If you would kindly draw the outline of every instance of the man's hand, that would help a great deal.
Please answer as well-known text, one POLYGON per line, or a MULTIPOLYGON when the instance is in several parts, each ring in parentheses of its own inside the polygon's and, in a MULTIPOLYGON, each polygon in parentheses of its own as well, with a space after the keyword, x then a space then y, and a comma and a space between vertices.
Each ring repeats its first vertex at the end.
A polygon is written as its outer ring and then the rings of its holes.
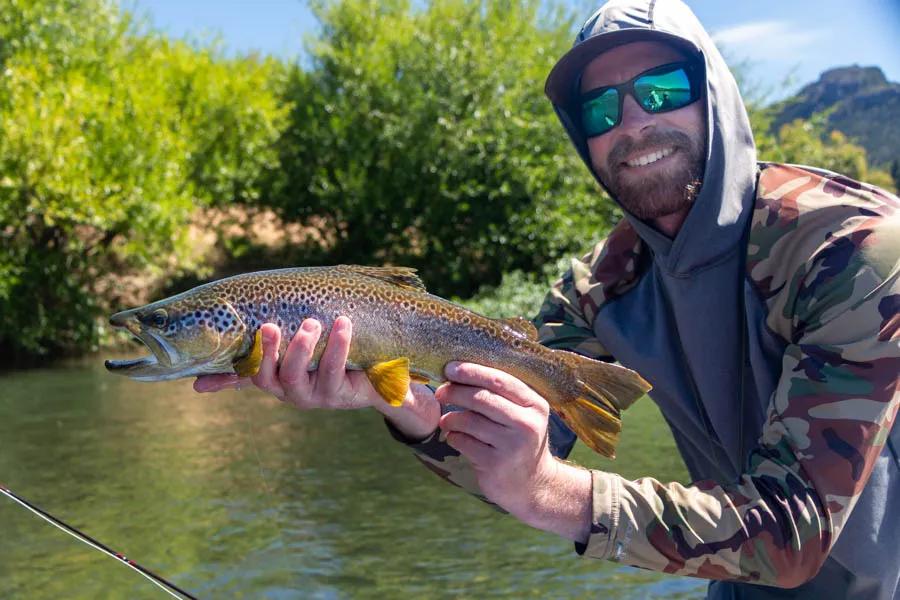
POLYGON ((315 371, 308 370, 322 330, 320 323, 313 319, 306 319, 288 345, 279 368, 279 349, 281 342, 281 331, 276 325, 268 323, 261 326, 263 357, 259 372, 250 378, 241 378, 236 375, 214 375, 198 377, 194 385, 196 392, 213 392, 228 388, 239 388, 250 383, 282 400, 302 409, 353 409, 373 407, 384 415, 402 432, 410 438, 419 439, 426 437, 436 429, 440 408, 427 386, 413 385, 401 407, 390 407, 374 389, 363 371, 347 371, 346 364, 351 344, 352 326, 350 319, 342 316, 335 320, 326 345, 315 371))
POLYGON ((474 364, 453 362, 447 365, 445 373, 450 382, 440 387, 435 394, 437 401, 466 409, 445 414, 440 418, 440 427, 446 434, 446 442, 468 459, 474 468, 481 491, 487 498, 529 525, 555 533, 576 541, 587 540, 591 516, 591 477, 589 472, 558 460, 550 454, 548 443, 549 407, 546 400, 517 378, 496 369, 474 364))

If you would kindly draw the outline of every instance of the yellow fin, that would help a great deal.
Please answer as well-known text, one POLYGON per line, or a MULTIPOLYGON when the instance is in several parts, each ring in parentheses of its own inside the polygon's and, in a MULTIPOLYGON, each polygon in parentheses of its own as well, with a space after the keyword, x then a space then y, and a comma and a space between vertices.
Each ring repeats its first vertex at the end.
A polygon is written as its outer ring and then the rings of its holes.
POLYGON ((531 321, 520 316, 518 316, 509 318, 499 319, 501 323, 514 331, 514 332, 523 336, 527 339, 533 341, 538 341, 538 332, 531 321))
POLYGON ((411 372, 410 373, 410 377, 411 381, 416 383, 423 384, 428 384, 431 380, 429 377, 411 372))
POLYGON ((426 288, 424 284, 416 274, 416 268, 395 266, 378 267, 354 265, 340 265, 335 268, 342 270, 354 272, 369 277, 397 286, 404 289, 425 292, 426 288))
POLYGON ((621 411, 629 407, 652 387, 635 372, 620 366, 590 359, 567 351, 553 350, 554 354, 574 372, 577 382, 577 389, 561 407, 555 406, 555 410, 582 441, 596 452, 613 459, 621 428, 621 411))
POLYGON ((406 356, 392 360, 378 363, 366 369, 366 373, 375 390, 392 406, 396 407, 402 405, 410 384, 409 360, 406 356))
POLYGON ((597 405, 594 401, 584 397, 576 397, 574 403, 564 408, 559 408, 555 410, 567 425, 573 430, 580 440, 597 453, 608 458, 614 458, 616 447, 621 429, 621 420, 618 412, 597 405))
POLYGON ((249 352, 247 355, 233 362, 233 367, 236 373, 242 377, 249 377, 257 374, 262 360, 263 353, 262 348, 261 333, 258 329, 255 334, 253 343, 249 352))

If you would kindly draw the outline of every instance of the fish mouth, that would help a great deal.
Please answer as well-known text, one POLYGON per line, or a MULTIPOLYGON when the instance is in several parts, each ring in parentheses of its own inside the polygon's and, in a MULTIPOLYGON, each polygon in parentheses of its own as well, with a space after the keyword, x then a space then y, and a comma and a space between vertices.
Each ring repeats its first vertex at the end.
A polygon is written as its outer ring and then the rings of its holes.
POLYGON ((107 360, 103 363, 108 371, 128 376, 134 379, 152 381, 164 379, 173 379, 182 376, 183 369, 178 368, 179 356, 175 348, 164 339, 159 338, 142 326, 138 321, 133 311, 124 311, 113 315, 110 319, 110 324, 117 329, 128 331, 150 351, 150 355, 137 358, 120 360, 107 360))
POLYGON ((114 328, 127 331, 148 349, 151 355, 136 358, 120 360, 106 360, 104 364, 107 370, 140 381, 160 381, 207 374, 224 373, 233 373, 232 361, 234 356, 240 356, 243 351, 241 347, 248 343, 242 334, 231 340, 216 339, 214 349, 204 348, 198 350, 195 343, 182 341, 171 341, 143 323, 138 314, 146 314, 147 307, 115 313, 109 321, 114 328))
POLYGON ((113 360, 105 360, 104 365, 108 371, 127 375, 131 372, 138 374, 151 368, 159 365, 157 358, 151 355, 135 359, 113 360))

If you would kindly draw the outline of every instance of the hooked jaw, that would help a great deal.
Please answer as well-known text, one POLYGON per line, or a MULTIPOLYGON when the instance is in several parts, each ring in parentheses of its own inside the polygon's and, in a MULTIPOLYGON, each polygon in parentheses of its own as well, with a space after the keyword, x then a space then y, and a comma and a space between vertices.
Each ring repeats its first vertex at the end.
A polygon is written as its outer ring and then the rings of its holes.
POLYGON ((127 330, 147 347, 152 355, 134 359, 104 361, 107 370, 141 381, 158 381, 205 374, 233 372, 233 363, 236 356, 240 356, 250 344, 245 340, 243 323, 238 319, 239 331, 232 335, 223 336, 222 332, 207 328, 187 328, 168 336, 159 326, 165 328, 165 319, 158 325, 153 323, 153 316, 161 311, 165 316, 164 308, 155 304, 145 307, 123 311, 110 316, 109 322, 115 328, 127 330))
POLYGON ((109 322, 113 327, 121 329, 126 329, 134 335, 139 337, 140 333, 140 324, 139 324, 134 310, 127 310, 114 314, 109 318, 109 322))
POLYGON ((141 324, 138 318, 136 310, 127 310, 112 315, 109 320, 110 324, 117 329, 125 329, 146 346, 152 355, 134 359, 116 360, 106 360, 104 364, 108 371, 125 375, 134 379, 152 381, 171 378, 174 374, 172 366, 177 362, 178 358, 177 352, 163 339, 155 335, 141 324))

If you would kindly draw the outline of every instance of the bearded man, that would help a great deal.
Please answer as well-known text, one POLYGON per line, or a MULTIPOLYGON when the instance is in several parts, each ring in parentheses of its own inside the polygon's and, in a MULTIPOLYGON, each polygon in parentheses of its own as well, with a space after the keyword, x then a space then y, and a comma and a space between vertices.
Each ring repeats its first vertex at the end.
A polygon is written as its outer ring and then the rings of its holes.
MULTIPOLYGON (((900 228, 897 197, 871 186, 811 167, 758 163, 746 112, 734 80, 720 54, 693 14, 678 0, 613 0, 588 18, 573 47, 551 71, 545 89, 568 135, 598 182, 623 209, 626 218, 555 284, 535 321, 543 344, 632 367, 655 386, 651 394, 669 425, 694 482, 687 486, 588 470, 564 462, 575 436, 534 391, 507 373, 473 364, 451 363, 437 393, 416 385, 401 408, 392 408, 378 397, 363 374, 344 370, 353 325, 344 316, 335 321, 317 372, 305 372, 322 327, 308 320, 289 345, 279 371, 276 366, 280 332, 270 324, 263 328, 265 359, 254 383, 301 408, 374 406, 386 415, 391 432, 446 478, 497 505, 525 523, 572 539, 578 553, 669 573, 708 578, 711 598, 897 598, 900 591, 900 429, 894 425, 900 399, 900 228)), ((232 377, 199 379, 198 392, 235 385, 232 377)))

